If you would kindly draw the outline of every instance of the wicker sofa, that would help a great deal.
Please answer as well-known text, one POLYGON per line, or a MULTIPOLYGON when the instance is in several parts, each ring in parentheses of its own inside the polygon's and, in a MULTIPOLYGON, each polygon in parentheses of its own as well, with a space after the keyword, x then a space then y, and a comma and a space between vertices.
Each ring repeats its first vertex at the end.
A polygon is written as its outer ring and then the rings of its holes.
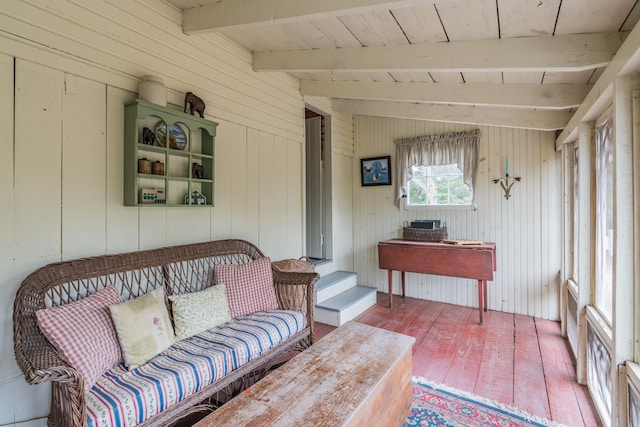
MULTIPOLYGON (((96 424, 88 420, 88 401, 97 385, 88 390, 82 375, 66 361, 43 333, 36 314, 40 310, 68 304, 79 301, 113 285, 118 290, 123 301, 134 300, 160 288, 164 290, 168 315, 172 316, 169 298, 174 295, 186 295, 204 290, 215 284, 213 272, 221 264, 241 266, 266 257, 254 244, 241 240, 221 240, 120 254, 99 256, 50 264, 35 271, 24 280, 17 291, 13 315, 15 356, 29 384, 38 384, 50 381, 52 385, 52 399, 48 423, 53 426, 83 426, 96 424)), ((294 314, 302 319, 301 326, 270 348, 262 348, 246 360, 236 362, 237 354, 224 353, 219 360, 228 359, 237 365, 219 369, 222 375, 190 394, 186 393, 159 413, 143 415, 139 425, 150 426, 170 425, 184 416, 213 407, 261 377, 273 364, 282 360, 287 352, 306 350, 313 342, 313 328, 314 286, 319 276, 315 273, 282 272, 273 270, 269 272, 273 279, 279 312, 273 312, 281 316, 294 314)), ((227 342, 215 346, 216 351, 222 353, 227 342)), ((229 328, 217 334, 222 336, 235 328, 229 328)), ((197 344, 210 340, 208 336, 199 340, 197 344)), ((123 425, 127 423, 115 420, 114 424, 123 425)), ((238 318, 233 318, 230 323, 237 322, 238 318)), ((253 328, 256 319, 251 319, 253 328)))

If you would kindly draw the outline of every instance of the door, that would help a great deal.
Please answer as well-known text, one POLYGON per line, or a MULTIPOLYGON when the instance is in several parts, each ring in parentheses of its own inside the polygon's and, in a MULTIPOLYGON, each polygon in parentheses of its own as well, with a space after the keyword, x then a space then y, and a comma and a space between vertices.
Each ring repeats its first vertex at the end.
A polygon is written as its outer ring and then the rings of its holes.
POLYGON ((306 119, 306 224, 307 256, 318 259, 325 259, 326 255, 323 242, 324 240, 324 211, 323 200, 324 196, 323 185, 323 179, 322 116, 315 116, 306 119))

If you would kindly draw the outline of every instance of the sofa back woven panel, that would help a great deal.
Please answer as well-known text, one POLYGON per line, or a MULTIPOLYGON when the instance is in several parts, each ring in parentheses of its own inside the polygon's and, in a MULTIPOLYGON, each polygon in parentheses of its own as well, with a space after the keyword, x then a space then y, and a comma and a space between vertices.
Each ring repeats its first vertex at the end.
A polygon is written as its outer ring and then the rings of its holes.
POLYGON ((154 266, 139 269, 84 278, 62 283, 58 286, 50 288, 46 295, 45 303, 47 307, 57 306, 80 300, 110 285, 115 285, 124 300, 128 300, 145 294, 150 291, 164 286, 165 279, 162 266, 154 266))

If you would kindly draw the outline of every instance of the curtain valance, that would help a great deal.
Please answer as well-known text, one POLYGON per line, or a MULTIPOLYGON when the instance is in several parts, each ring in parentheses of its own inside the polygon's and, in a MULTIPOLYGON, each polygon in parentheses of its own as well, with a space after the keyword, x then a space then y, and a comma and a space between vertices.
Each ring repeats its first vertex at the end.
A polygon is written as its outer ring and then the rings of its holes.
POLYGON ((453 164, 457 164, 463 174, 463 181, 472 188, 473 199, 472 204, 475 209, 475 183, 478 159, 478 143, 480 135, 480 129, 458 132, 399 139, 395 140, 396 148, 396 199, 395 203, 399 208, 401 199, 407 195, 407 184, 412 177, 411 168, 415 166, 429 166, 453 164))

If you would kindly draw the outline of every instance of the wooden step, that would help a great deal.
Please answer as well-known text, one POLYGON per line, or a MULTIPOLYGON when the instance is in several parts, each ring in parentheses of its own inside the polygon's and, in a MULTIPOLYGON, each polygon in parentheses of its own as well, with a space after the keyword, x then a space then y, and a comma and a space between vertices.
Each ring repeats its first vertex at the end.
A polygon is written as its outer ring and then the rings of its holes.
POLYGON ((340 326, 353 319, 372 306, 376 304, 377 295, 377 289, 371 287, 356 285, 339 294, 315 305, 314 320, 318 322, 328 324, 334 326, 340 326))
POLYGON ((357 273, 346 271, 336 271, 320 278, 316 284, 316 301, 318 304, 327 300, 357 285, 357 273))

